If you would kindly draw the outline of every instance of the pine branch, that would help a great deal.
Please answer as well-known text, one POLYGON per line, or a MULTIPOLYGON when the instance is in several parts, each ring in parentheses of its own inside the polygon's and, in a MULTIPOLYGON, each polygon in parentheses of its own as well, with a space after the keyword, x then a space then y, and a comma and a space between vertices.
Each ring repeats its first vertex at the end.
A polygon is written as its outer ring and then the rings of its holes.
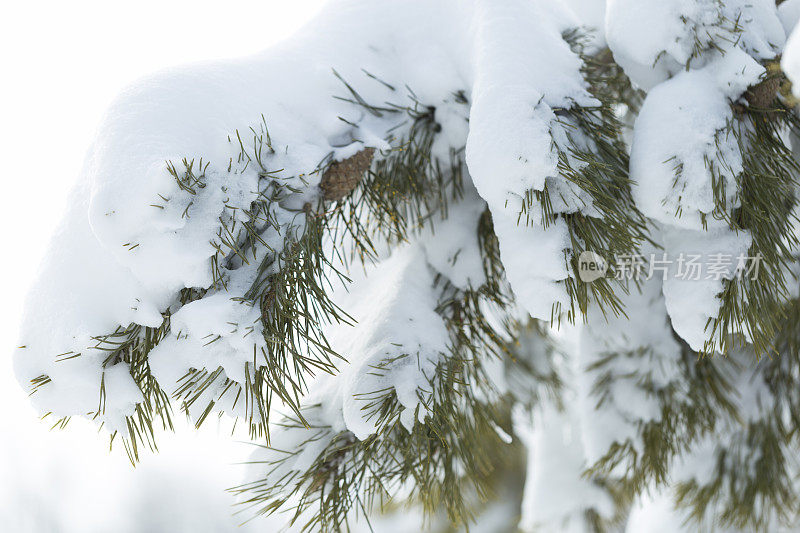
POLYGON ((800 167, 786 141, 787 132, 796 139, 800 131, 800 122, 795 114, 776 98, 782 74, 769 76, 744 95, 750 105, 737 107, 741 116, 730 124, 728 133, 737 139, 743 155, 743 171, 738 178, 737 202, 740 207, 729 214, 724 204, 718 204, 718 216, 726 220, 734 231, 749 231, 753 242, 748 255, 760 262, 757 275, 742 275, 726 282, 720 297, 722 303, 717 318, 708 322, 709 337, 704 352, 712 354, 716 351, 727 352, 735 341, 734 334, 754 344, 757 357, 774 352, 772 344, 782 318, 783 304, 789 299, 791 275, 789 270, 800 242, 792 230, 799 220, 794 212, 800 167))

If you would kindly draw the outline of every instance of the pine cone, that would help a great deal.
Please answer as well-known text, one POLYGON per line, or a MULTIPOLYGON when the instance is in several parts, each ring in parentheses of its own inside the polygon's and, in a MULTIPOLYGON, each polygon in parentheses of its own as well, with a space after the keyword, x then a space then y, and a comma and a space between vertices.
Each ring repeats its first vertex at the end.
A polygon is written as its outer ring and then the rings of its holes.
POLYGON ((753 107, 760 110, 765 110, 769 109, 777 96, 781 83, 781 77, 775 76, 767 79, 755 85, 748 89, 744 96, 748 103, 753 107))
POLYGON ((365 172, 369 169, 375 152, 375 148, 367 148, 346 159, 333 163, 323 175, 320 185, 323 195, 324 200, 329 201, 337 201, 342 199, 348 195, 356 186, 365 172))

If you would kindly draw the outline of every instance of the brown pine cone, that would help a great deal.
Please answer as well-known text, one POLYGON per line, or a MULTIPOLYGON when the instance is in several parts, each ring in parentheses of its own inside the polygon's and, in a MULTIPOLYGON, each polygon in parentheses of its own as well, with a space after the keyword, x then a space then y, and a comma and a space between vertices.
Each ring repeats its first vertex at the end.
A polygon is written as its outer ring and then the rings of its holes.
POLYGON ((746 91, 745 98, 750 105, 756 109, 761 110, 766 110, 770 109, 778 94, 782 79, 778 76, 773 76, 753 86, 746 91))
POLYGON ((342 199, 352 192, 364 174, 370 167, 374 154, 375 148, 367 148, 342 161, 333 162, 328 169, 323 175, 320 184, 324 200, 329 201, 337 201, 342 199))

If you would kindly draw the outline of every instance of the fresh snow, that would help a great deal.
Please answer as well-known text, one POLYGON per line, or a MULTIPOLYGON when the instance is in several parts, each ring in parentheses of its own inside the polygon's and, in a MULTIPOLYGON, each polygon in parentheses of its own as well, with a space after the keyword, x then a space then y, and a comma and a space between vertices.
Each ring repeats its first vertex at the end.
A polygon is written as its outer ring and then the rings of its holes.
MULTIPOLYGON (((682 252, 708 256, 717 253, 746 256, 751 242, 748 233, 731 231, 717 212, 712 184, 717 178, 725 185, 725 206, 729 212, 739 205, 736 177, 742 170, 741 148, 728 131, 728 125, 733 119, 730 103, 739 99, 750 85, 757 83, 765 71, 758 62, 775 58, 785 41, 785 34, 773 2, 766 0, 717 2, 713 0, 690 2, 679 0, 610 0, 606 16, 606 33, 610 49, 633 83, 648 91, 632 135, 630 170, 636 204, 645 215, 662 224, 664 250, 674 263, 682 252), (719 49, 712 49, 709 44, 713 38, 719 49)), ((722 280, 684 281, 670 274, 665 280, 663 289, 668 312, 675 330, 694 350, 702 350, 709 336, 708 321, 718 315, 722 280)))
MULTIPOLYGON (((38 410, 59 416, 95 415, 102 382, 107 403, 98 418, 110 431, 121 429, 142 395, 123 362, 103 369, 105 354, 96 339, 134 323, 155 328, 169 311, 172 331, 149 356, 153 374, 168 393, 193 369, 222 370, 223 379, 204 393, 230 415, 245 416, 246 405, 223 387, 225 378, 242 384, 255 353, 267 348, 256 307, 240 301, 258 275, 256 262, 224 266, 225 288, 213 284, 211 264, 220 240, 219 226, 238 224, 269 181, 254 160, 259 157, 270 176, 299 192, 272 207, 275 226, 260 228, 267 247, 255 246, 255 258, 280 249, 304 216, 300 208, 315 196, 322 166, 370 147, 383 154, 398 147, 393 137, 407 130, 406 116, 385 111, 385 106, 430 105, 441 128, 432 150, 435 161, 445 165, 453 152, 465 154, 467 181, 462 199, 449 205, 447 215, 390 252, 380 249, 376 263, 350 265, 349 284, 332 283, 330 296, 353 320, 323 326, 332 348, 342 356, 336 374, 314 376, 303 404, 317 406, 308 417, 316 434, 276 427, 271 444, 278 450, 305 449, 284 466, 287 472, 308 469, 333 433, 346 430, 362 441, 377 433, 377 421, 364 410, 365 398, 377 390, 393 390, 403 410, 400 421, 406 429, 428 416, 429 383, 451 342, 431 287, 442 278, 458 289, 478 288, 485 280, 475 229, 485 209, 490 210, 507 279, 519 306, 531 317, 549 321, 554 306, 569 307, 565 283, 574 274, 567 261, 573 245, 563 216, 544 226, 541 205, 524 205, 531 191, 551 190, 556 212, 597 215, 586 193, 578 190, 556 169, 570 133, 558 111, 596 104, 580 71, 582 62, 561 35, 579 25, 598 29, 591 46, 607 45, 645 99, 631 132, 630 168, 635 204, 653 223, 653 235, 666 253, 746 254, 752 243, 748 232, 735 233, 714 215, 713 179, 724 179, 728 210, 738 207, 737 175, 742 171, 742 148, 724 131, 733 117, 730 104, 764 75, 763 62, 779 57, 797 5, 788 1, 779 13, 769 0, 730 0, 721 9, 715 0, 607 0, 607 9, 587 0, 408 0, 338 0, 291 40, 267 51, 237 60, 197 64, 153 75, 126 89, 108 110, 28 301, 14 370, 24 387, 43 374, 51 379, 31 397, 38 410), (169 172, 168 162, 180 173, 186 161, 201 181, 193 193, 179 186, 169 172), (180 306, 178 293, 185 288, 210 289, 201 299, 180 306), (355 105, 344 81, 377 110, 355 105), (714 37, 729 38, 725 50, 708 49, 714 37)), ((614 510, 607 494, 579 474, 616 442, 641 450, 639 427, 662 416, 656 399, 637 384, 620 378, 602 410, 596 410, 591 366, 610 352, 647 350, 651 383, 686 394, 678 382, 680 347, 671 329, 693 349, 701 350, 708 336, 705 325, 718 314, 724 279, 682 281, 668 275, 622 297, 628 316, 606 317, 593 308, 572 349, 566 349, 567 404, 563 411, 546 402, 535 410, 515 410, 514 430, 531 449, 522 520, 524 527, 579 531, 581 513, 591 507, 607 518, 614 510)), ((761 376, 756 372, 737 383, 746 420, 757 420, 772 406, 761 376)), ((800 37, 794 33, 781 60, 788 75, 800 84, 800 37)), ((638 504, 630 523, 667 514, 658 494, 638 504)), ((717 452, 710 444, 678 470, 686 479, 710 477, 695 467, 717 452)), ((525 387, 489 363, 495 384, 505 393, 525 387)), ((618 357, 611 371, 618 377, 634 373, 640 358, 618 357)), ((274 459, 280 452, 259 449, 255 459, 274 459)))
MULTIPOLYGON (((263 164, 285 183, 312 192, 326 158, 342 159, 367 146, 388 150, 387 136, 403 120, 397 114, 374 112, 334 97, 353 97, 334 71, 372 105, 411 105, 409 90, 419 102, 436 107, 436 120, 442 127, 433 154, 442 160, 466 146, 468 168, 479 194, 492 210, 509 279, 522 305, 538 318, 549 318, 553 304, 567 302, 562 281, 571 275, 566 266, 567 236, 562 222, 544 229, 533 215, 529 225, 517 225, 521 198, 529 188, 540 189, 551 179, 553 188, 575 194, 555 170, 557 152, 550 139, 564 135, 553 111, 557 107, 594 104, 579 71, 581 62, 561 37, 561 32, 580 23, 571 10, 549 2, 413 2, 408 5, 350 0, 335 3, 294 38, 266 52, 233 61, 202 63, 154 75, 126 89, 111 107, 90 150, 69 211, 47 257, 28 303, 21 348, 15 357, 18 379, 24 384, 43 374, 53 381, 33 396, 38 406, 59 416, 96 412, 103 353, 94 339, 132 323, 158 327, 167 308, 173 313, 170 337, 152 353, 153 372, 168 392, 190 368, 223 368, 226 378, 241 381, 244 364, 260 346, 255 310, 231 299, 242 296, 255 274, 249 264, 227 271, 227 292, 214 288, 204 298, 180 308, 176 296, 183 287, 211 287, 211 261, 219 242, 219 224, 241 223, 242 212, 258 195, 260 183, 256 163, 240 159, 243 151, 256 158, 254 138, 269 139, 273 151, 263 155, 263 164), (193 194, 178 186, 168 171, 168 161, 179 174, 189 162, 202 183, 193 194), (453 95, 461 90, 471 103, 468 117, 453 95), (55 354, 82 354, 55 363, 55 354)), ((431 265, 460 287, 480 285, 481 275, 474 239, 457 248, 455 235, 462 224, 458 208, 454 219, 437 225, 438 235, 420 238, 431 265)), ((132 380, 113 384, 126 400, 100 417, 115 428, 130 414, 136 397, 132 380)), ((278 207, 273 215, 281 224, 278 234, 265 232, 264 237, 278 251, 303 195, 278 207)), ((462 215, 472 220, 483 207, 483 201, 466 200, 462 215)), ((358 367, 359 359, 349 355, 350 364, 358 367)))

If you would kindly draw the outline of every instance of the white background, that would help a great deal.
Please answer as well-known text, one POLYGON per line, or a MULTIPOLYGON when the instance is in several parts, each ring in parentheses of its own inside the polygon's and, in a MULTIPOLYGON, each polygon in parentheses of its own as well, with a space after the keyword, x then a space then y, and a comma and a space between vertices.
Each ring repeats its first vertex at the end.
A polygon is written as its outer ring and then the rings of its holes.
POLYGON ((107 438, 87 423, 72 421, 66 431, 50 431, 48 425, 38 420, 12 375, 11 359, 25 295, 81 165, 83 157, 105 108, 121 88, 143 75, 177 64, 254 53, 291 34, 318 10, 323 0, 134 1, 49 0, 6 3, 0 9, 0 213, 0 281, 3 311, 0 326, 0 532, 170 531, 231 531, 243 518, 231 517, 230 497, 221 492, 238 481, 233 462, 245 459, 248 449, 212 423, 198 434, 182 431, 176 436, 163 435, 160 454, 147 454, 134 472, 120 445, 109 454, 107 438))

